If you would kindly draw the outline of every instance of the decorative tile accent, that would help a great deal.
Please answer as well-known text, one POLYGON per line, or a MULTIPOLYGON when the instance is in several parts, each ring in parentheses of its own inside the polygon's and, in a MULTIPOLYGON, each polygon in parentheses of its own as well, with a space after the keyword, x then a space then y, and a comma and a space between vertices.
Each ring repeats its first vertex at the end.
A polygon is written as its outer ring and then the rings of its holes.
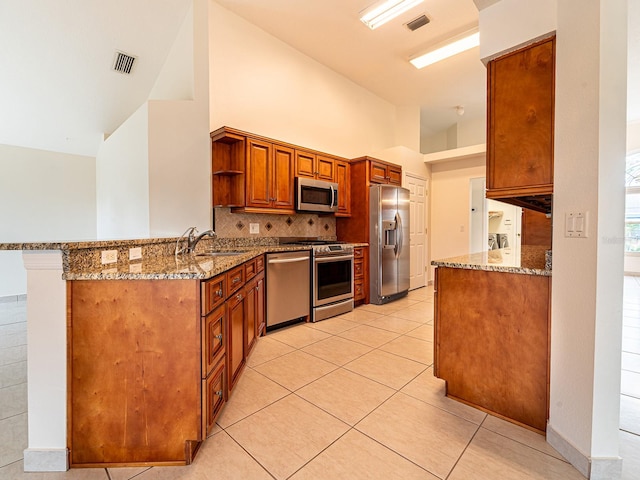
POLYGON ((329 225, 325 223, 324 228, 325 231, 328 231, 330 227, 329 226, 329 225))
POLYGON ((273 225, 269 222, 268 221, 265 225, 266 230, 269 231, 273 228, 273 225))
POLYGON ((308 223, 309 226, 313 226, 315 222, 314 222, 312 218, 310 218, 307 223, 308 223))
POLYGON ((292 222, 293 224, 293 219, 290 217, 289 216, 285 222, 288 226, 291 226, 292 222))
POLYGON ((238 230, 242 230, 244 227, 244 223, 243 225, 242 221, 238 221, 235 226, 238 230))

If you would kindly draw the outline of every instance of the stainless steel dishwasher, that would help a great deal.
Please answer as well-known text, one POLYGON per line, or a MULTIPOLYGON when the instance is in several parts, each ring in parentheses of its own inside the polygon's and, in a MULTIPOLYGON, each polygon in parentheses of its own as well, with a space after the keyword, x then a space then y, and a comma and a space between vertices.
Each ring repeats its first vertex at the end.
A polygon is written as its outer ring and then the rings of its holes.
POLYGON ((310 278, 311 274, 310 265, 310 251, 294 251, 267 254, 266 291, 267 312, 266 321, 267 330, 302 319, 308 319, 310 312, 310 278))

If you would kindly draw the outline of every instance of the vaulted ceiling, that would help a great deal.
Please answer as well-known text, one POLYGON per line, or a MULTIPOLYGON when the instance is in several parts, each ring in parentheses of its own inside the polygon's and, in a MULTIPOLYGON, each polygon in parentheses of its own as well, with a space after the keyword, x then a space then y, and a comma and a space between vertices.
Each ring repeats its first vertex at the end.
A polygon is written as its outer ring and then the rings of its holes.
MULTIPOLYGON (((147 99, 191 4, 191 0, 66 0, 62 2, 47 0, 2 0, 0 6, 0 143, 94 156, 103 134, 109 134, 147 99), (126 76, 110 70, 116 50, 138 56, 133 75, 126 76)), ((359 13, 376 0, 215 0, 220 4, 314 59, 395 105, 420 107, 423 134, 444 130, 459 120, 455 106, 464 105, 464 120, 485 117, 485 68, 479 58, 478 48, 420 70, 408 63, 408 58, 445 39, 478 24, 477 3, 496 3, 493 0, 426 0, 390 23, 371 31, 359 21, 359 13), (431 22, 412 32, 403 24, 425 13, 431 22)), ((629 85, 640 85, 640 2, 629 2, 631 16, 629 85)), ((629 94, 629 120, 640 120, 640 89, 633 87, 629 94)))

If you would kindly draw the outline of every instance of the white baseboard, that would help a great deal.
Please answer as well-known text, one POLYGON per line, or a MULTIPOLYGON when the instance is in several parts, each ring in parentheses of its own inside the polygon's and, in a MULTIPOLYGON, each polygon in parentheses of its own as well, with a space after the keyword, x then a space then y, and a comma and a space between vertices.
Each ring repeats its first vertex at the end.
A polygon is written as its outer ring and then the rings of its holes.
POLYGON ((24 450, 24 472, 60 472, 68 470, 68 451, 66 448, 62 449, 32 449, 28 448, 24 450))
POLYGON ((546 436, 547 442, 555 449, 584 476, 588 479, 593 480, 617 480, 621 479, 622 473, 622 458, 618 457, 613 458, 593 457, 588 457, 581 452, 557 432, 549 425, 547 425, 546 436))

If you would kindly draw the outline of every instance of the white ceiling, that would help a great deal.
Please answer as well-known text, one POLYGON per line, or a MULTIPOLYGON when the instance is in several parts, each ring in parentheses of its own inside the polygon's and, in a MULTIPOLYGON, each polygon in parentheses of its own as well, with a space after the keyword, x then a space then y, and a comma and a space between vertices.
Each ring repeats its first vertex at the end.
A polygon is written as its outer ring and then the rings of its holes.
MULTIPOLYGON (((103 134, 111 132, 147 99, 172 44, 190 6, 192 0, 66 0, 62 2, 47 0, 1 0, 0 8, 0 143, 94 156, 103 134), (124 76, 110 70, 116 49, 140 57, 132 76, 124 76)), ((454 107, 464 105, 464 120, 485 117, 486 73, 477 48, 417 71, 406 59, 447 38, 478 24, 478 11, 473 0, 427 0, 388 24, 372 31, 359 22, 359 13, 376 0, 215 0, 220 4, 316 60, 396 105, 420 107, 423 133, 432 133, 449 127, 460 120, 454 107), (411 33, 403 24, 425 12, 432 22, 411 33)), ((640 84, 640 0, 628 3, 631 14, 629 87, 640 84)), ((640 90, 636 87, 629 92, 629 120, 640 119, 640 90)), ((475 0, 489 4, 497 0, 475 0)))

